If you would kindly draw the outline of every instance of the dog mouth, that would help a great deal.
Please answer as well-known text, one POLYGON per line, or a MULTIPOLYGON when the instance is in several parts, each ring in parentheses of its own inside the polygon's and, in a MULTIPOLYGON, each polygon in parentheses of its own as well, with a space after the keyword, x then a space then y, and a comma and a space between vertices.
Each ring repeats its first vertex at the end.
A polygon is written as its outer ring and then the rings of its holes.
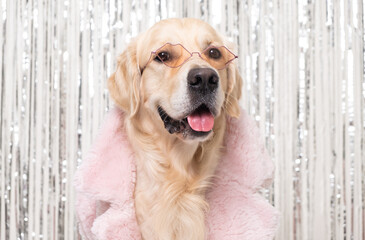
POLYGON ((171 134, 178 133, 182 133, 184 137, 190 134, 199 137, 208 135, 212 131, 214 124, 214 115, 210 109, 205 104, 201 104, 201 105, 192 111, 185 117, 179 120, 174 119, 168 115, 164 109, 160 106, 158 106, 158 112, 162 121, 163 121, 166 130, 171 134))

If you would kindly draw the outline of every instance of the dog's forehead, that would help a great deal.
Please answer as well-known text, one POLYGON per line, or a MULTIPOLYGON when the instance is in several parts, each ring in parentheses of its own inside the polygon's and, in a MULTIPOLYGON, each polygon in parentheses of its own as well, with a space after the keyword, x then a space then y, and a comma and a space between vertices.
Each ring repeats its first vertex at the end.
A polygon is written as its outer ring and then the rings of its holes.
POLYGON ((150 46, 152 52, 166 43, 171 43, 175 44, 179 43, 191 51, 200 51, 211 44, 223 44, 222 40, 218 33, 208 24, 200 20, 192 19, 171 19, 163 21, 156 24, 149 30, 149 34, 147 34, 149 43, 153 43, 150 46))

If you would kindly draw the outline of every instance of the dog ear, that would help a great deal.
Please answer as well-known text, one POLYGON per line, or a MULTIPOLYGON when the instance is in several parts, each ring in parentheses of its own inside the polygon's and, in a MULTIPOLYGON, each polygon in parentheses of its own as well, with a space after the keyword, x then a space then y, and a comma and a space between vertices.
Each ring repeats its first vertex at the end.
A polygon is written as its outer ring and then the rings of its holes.
POLYGON ((126 112, 127 112, 130 117, 133 117, 137 112, 139 108, 140 102, 140 83, 141 75, 140 70, 137 59, 137 41, 135 40, 129 44, 127 48, 118 58, 117 68, 116 72, 112 74, 108 81, 108 87, 111 97, 118 106, 126 112))
POLYGON ((240 114, 240 111, 239 100, 241 96, 242 88, 242 79, 239 73, 238 68, 235 64, 231 63, 228 67, 228 88, 225 101, 225 108, 228 114, 232 117, 238 118, 240 114))

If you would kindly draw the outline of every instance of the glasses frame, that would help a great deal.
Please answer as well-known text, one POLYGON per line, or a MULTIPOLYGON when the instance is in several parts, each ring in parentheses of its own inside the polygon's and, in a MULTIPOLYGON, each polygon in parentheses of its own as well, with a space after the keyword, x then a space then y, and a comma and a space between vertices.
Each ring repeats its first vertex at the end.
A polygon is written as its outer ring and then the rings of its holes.
POLYGON ((170 68, 177 68, 181 66, 185 63, 191 58, 192 58, 194 54, 196 54, 202 59, 207 62, 201 55, 208 51, 212 48, 224 48, 230 53, 233 55, 233 58, 229 60, 229 61, 225 63, 224 67, 220 68, 217 68, 217 70, 221 70, 226 68, 229 63, 230 63, 237 58, 239 57, 236 55, 225 46, 224 45, 220 46, 216 46, 212 45, 209 46, 201 52, 191 52, 185 48, 182 44, 179 43, 175 44, 167 42, 160 47, 154 51, 151 51, 151 53, 150 58, 145 66, 142 70, 144 70, 151 61, 157 57, 158 57, 158 51, 163 48, 167 45, 176 46, 178 45, 182 47, 186 52, 190 54, 191 55, 187 58, 180 64, 176 66, 171 66, 167 65, 164 61, 161 60, 162 63, 166 66, 170 68))

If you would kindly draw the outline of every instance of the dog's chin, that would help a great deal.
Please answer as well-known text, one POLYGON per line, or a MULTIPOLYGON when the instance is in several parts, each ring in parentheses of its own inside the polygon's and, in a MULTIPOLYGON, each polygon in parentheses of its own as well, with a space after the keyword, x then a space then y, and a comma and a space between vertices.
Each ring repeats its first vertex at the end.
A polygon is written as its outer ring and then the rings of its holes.
POLYGON ((215 114, 215 110, 208 108, 206 105, 202 104, 200 106, 194 109, 188 114, 184 117, 179 119, 175 119, 170 116, 161 106, 158 106, 157 110, 166 130, 169 134, 173 134, 183 140, 193 140, 204 141, 210 138, 213 132, 213 127, 206 129, 198 129, 202 131, 194 130, 190 124, 193 124, 187 119, 192 115, 206 114, 210 114, 213 118, 215 114))

